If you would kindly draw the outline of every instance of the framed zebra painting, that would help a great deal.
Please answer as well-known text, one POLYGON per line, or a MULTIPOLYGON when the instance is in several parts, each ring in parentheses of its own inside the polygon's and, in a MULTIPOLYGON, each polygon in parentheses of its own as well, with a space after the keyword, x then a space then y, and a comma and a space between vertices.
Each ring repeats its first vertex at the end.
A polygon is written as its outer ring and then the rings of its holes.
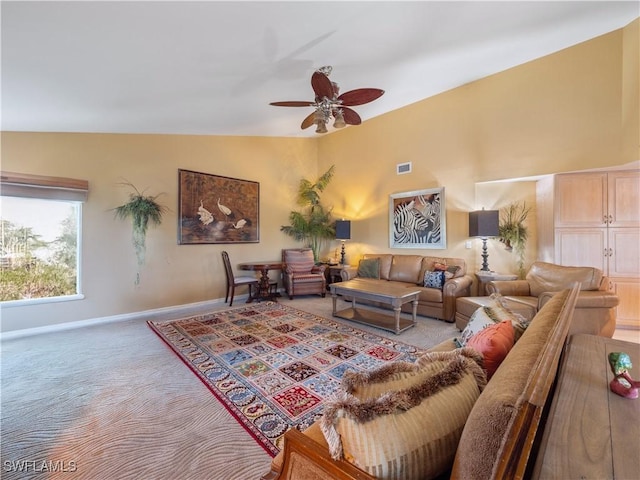
POLYGON ((390 196, 389 222, 390 228, 390 248, 446 249, 446 219, 444 187, 392 194, 390 196))

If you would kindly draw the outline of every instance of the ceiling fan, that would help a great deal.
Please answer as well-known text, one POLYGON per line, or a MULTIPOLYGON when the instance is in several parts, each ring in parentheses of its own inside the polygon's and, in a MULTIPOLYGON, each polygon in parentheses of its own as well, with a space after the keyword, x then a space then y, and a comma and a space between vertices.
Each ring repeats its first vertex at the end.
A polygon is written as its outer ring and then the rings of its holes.
POLYGON ((300 128, 305 129, 315 124, 317 126, 316 133, 327 133, 327 125, 333 117, 334 120, 333 127, 342 128, 347 125, 359 125, 362 121, 360 117, 355 111, 348 107, 366 104, 375 100, 384 94, 384 90, 373 88, 364 88, 352 90, 340 95, 337 83, 331 82, 328 78, 332 70, 332 66, 323 66, 314 72, 311 78, 311 84, 315 94, 315 101, 289 101, 273 102, 269 105, 291 107, 304 107, 311 106, 316 109, 303 120, 300 128))

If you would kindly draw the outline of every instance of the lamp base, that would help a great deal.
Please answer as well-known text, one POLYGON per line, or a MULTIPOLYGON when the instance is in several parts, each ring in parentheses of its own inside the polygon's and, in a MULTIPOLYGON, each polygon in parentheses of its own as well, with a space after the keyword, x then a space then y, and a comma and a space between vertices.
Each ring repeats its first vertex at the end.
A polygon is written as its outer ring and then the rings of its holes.
POLYGON ((343 241, 340 243, 342 244, 341 249, 341 259, 340 264, 344 266, 345 264, 345 242, 343 241))
POLYGON ((483 246, 482 249, 482 255, 483 261, 481 271, 490 271, 488 263, 487 237, 482 237, 483 246))

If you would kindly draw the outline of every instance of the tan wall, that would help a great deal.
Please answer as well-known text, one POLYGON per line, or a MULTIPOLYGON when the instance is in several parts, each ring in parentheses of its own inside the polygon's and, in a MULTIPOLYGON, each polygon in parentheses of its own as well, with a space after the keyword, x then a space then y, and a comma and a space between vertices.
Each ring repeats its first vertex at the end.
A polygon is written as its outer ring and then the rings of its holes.
POLYGON ((47 134, 2 132, 2 170, 85 179, 89 181, 89 200, 83 205, 82 224, 82 283, 85 300, 2 309, 2 330, 10 330, 139 311, 220 298, 224 298, 225 279, 220 252, 227 249, 232 261, 278 259, 282 246, 297 246, 294 241, 280 232, 278 228, 286 223, 294 201, 299 178, 316 176, 316 142, 312 139, 291 139, 150 135, 47 134), (260 182, 260 242, 256 244, 177 245, 178 203, 178 168, 260 182), (111 210, 127 201, 130 190, 118 184, 125 180, 151 195, 162 194, 157 200, 170 208, 159 227, 150 226, 147 237, 146 265, 140 270, 141 282, 135 286, 137 265, 131 240, 131 224, 115 219, 111 210))
POLYGON ((640 18, 623 29, 622 68, 622 120, 623 156, 631 161, 640 161, 640 53, 640 18))
MULTIPOLYGON (((524 204, 531 209, 525 223, 528 235, 524 261, 525 271, 538 258, 537 241, 536 200, 536 181, 524 181, 504 182, 489 182, 476 184, 476 197, 478 201, 477 209, 497 210, 502 211, 515 202, 524 204)), ((517 256, 514 252, 507 251, 504 244, 496 238, 487 240, 488 260, 489 266, 492 271, 503 273, 518 273, 517 256)), ((473 270, 480 270, 483 259, 479 256, 482 243, 480 239, 476 239, 473 244, 477 253, 473 270)))
MULTIPOLYGON (((329 188, 329 194, 337 198, 336 212, 353 221, 352 238, 347 247, 351 263, 355 263, 363 252, 389 251, 389 194, 444 186, 447 206, 447 250, 408 250, 403 253, 435 253, 466 258, 472 272, 480 263, 480 241, 470 250, 463 248, 468 232, 468 211, 483 207, 501 208, 510 203, 505 197, 496 204, 486 188, 476 189, 476 183, 541 175, 560 172, 617 166, 639 160, 621 145, 638 144, 638 131, 622 130, 622 52, 630 37, 638 38, 636 22, 623 31, 619 30, 557 53, 477 81, 368 121, 357 129, 351 129, 322 137, 319 148, 320 171, 333 162, 343 169, 329 188), (396 175, 396 164, 412 161, 412 174, 396 175)), ((514 199, 535 199, 535 186, 532 182, 520 193, 519 186, 513 187, 514 199)), ((638 78, 628 74, 626 78, 627 90, 638 89, 638 78)), ((639 116, 637 102, 627 109, 627 117, 639 116)), ((624 71, 638 64, 638 56, 624 56, 625 60, 633 64, 624 71)), ((527 257, 535 255, 535 238, 527 257)), ((506 257, 498 266, 506 268, 510 258, 506 257)), ((531 217, 531 227, 535 235, 535 217, 531 217)))
MULTIPOLYGON (((347 259, 354 264, 362 252, 389 251, 389 194, 445 186, 447 213, 447 250, 393 250, 398 253, 429 253, 467 258, 470 272, 479 266, 479 242, 471 249, 464 248, 468 233, 468 211, 484 206, 501 208, 512 199, 529 198, 536 188, 499 186, 499 192, 476 186, 477 182, 618 165, 637 160, 637 132, 628 127, 638 120, 638 101, 623 110, 622 100, 638 95, 638 55, 623 55, 623 47, 638 41, 637 24, 558 53, 450 91, 333 134, 309 139, 144 135, 2 133, 2 170, 88 179, 91 193, 83 211, 83 287, 85 300, 2 309, 2 331, 59 323, 145 310, 224 297, 224 276, 219 252, 226 248, 234 261, 279 258, 282 247, 297 245, 279 231, 293 208, 298 181, 303 177, 311 179, 335 163, 336 175, 323 196, 337 218, 353 219, 352 240, 347 243, 347 259), (239 245, 177 245, 177 170, 181 168, 260 182, 260 243, 239 245), (125 202, 129 191, 117 185, 123 178, 152 194, 164 192, 160 198, 171 210, 160 227, 150 229, 147 241, 147 262, 139 286, 134 285, 136 266, 128 224, 114 220, 111 209, 125 202), (412 161, 413 174, 396 176, 396 163, 412 161)), ((497 242, 489 254, 492 269, 508 269, 509 257, 504 258, 497 242)), ((339 242, 331 242, 324 254, 332 254, 339 242)))

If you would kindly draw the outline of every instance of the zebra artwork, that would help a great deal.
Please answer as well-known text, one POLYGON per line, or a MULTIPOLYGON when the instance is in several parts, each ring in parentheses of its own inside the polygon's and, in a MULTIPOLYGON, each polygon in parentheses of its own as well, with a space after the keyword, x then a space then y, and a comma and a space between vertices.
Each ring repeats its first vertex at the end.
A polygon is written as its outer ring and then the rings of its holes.
POLYGON ((443 243, 442 201, 440 192, 403 197, 398 203, 393 204, 392 225, 392 246, 401 247, 436 248, 444 248, 443 243))

